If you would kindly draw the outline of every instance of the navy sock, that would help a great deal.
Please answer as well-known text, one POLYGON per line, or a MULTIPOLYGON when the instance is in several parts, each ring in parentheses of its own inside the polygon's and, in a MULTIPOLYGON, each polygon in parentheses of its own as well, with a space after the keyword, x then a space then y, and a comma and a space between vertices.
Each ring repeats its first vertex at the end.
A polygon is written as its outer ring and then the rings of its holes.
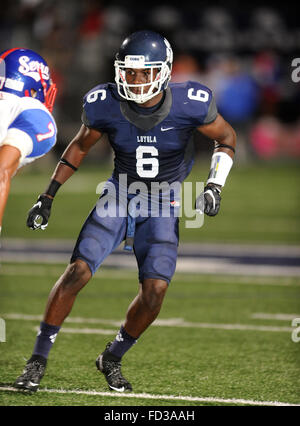
POLYGON ((137 342, 137 339, 129 335, 126 331, 122 325, 117 335, 111 346, 109 347, 108 351, 118 358, 121 359, 124 354, 137 342))
POLYGON ((53 344, 60 329, 60 326, 58 326, 50 325, 44 322, 40 322, 40 330, 37 336, 34 348, 32 355, 38 355, 42 356, 47 359, 51 348, 53 344))

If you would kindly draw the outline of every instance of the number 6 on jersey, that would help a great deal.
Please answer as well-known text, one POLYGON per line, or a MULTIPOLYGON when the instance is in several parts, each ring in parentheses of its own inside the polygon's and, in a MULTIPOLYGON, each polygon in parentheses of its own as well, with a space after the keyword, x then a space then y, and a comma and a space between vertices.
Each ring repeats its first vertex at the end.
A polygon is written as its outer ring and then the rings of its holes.
POLYGON ((158 157, 158 150, 153 146, 139 146, 136 150, 136 167, 137 173, 140 177, 147 178, 151 178, 156 177, 159 171, 159 164, 158 157), (144 154, 149 154, 152 156, 144 158, 144 154), (152 166, 150 167, 145 168, 145 166, 152 166))

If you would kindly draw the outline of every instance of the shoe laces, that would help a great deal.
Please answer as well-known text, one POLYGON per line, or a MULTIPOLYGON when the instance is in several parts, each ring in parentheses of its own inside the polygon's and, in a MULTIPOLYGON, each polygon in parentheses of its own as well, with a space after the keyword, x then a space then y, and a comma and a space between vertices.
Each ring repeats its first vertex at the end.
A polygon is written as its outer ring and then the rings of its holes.
POLYGON ((36 377, 40 378, 40 377, 44 372, 45 367, 39 362, 35 360, 26 365, 24 372, 22 376, 25 379, 33 379, 31 378, 36 377))
POLYGON ((121 362, 119 361, 108 360, 104 360, 104 362, 105 370, 107 371, 107 375, 113 377, 120 375, 121 375, 121 362))
POLYGON ((121 385, 127 385, 128 383, 126 379, 122 376, 121 369, 121 361, 104 360, 104 364, 105 372, 108 379, 109 377, 109 381, 114 382, 116 382, 121 385))

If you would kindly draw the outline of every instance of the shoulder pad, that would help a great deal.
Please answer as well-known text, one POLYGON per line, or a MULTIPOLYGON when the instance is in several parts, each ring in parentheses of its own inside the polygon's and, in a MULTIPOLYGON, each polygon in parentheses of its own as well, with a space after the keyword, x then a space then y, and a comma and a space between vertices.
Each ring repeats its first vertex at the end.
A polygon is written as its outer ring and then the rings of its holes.
POLYGON ((21 110, 24 111, 29 109, 32 110, 36 109, 45 111, 53 120, 53 117, 49 110, 48 110, 44 104, 37 99, 30 97, 21 97, 23 98, 19 98, 19 102, 21 110))
POLYGON ((109 83, 105 84, 101 84, 96 86, 84 95, 83 104, 82 123, 88 127, 95 128, 101 130, 105 129, 105 116, 107 116, 107 110, 112 101, 114 97, 114 85, 109 83))
POLYGON ((170 84, 173 94, 174 104, 177 113, 179 113, 185 118, 190 121, 192 125, 199 126, 203 124, 209 124, 215 120, 218 113, 212 90, 198 82, 190 81, 184 82, 186 83, 170 84))

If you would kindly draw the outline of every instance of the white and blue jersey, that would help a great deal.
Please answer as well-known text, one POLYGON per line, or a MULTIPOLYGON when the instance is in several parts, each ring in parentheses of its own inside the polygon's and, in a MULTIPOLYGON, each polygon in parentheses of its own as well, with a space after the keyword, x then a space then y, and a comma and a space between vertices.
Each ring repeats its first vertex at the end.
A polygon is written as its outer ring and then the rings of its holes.
POLYGON ((28 163, 33 161, 37 158, 44 156, 56 144, 57 130, 54 118, 44 105, 39 101, 30 97, 19 97, 12 94, 0 91, 0 146, 5 145, 10 145, 16 147, 20 152, 19 168, 28 163))

